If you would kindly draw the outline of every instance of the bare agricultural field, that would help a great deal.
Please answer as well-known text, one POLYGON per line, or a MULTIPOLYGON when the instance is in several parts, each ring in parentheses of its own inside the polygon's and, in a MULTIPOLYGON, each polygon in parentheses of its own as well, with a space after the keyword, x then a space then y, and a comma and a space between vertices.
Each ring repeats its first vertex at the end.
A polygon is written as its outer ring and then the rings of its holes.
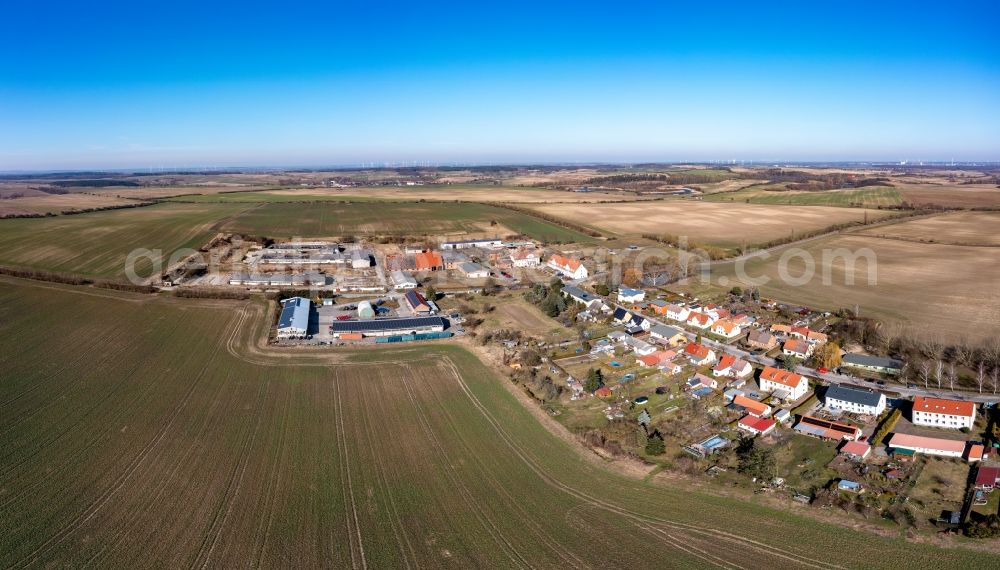
POLYGON ((544 427, 473 354, 452 345, 436 344, 354 352, 253 350, 267 314, 260 303, 190 302, 0 279, 0 358, 5 370, 0 395, 0 567, 293 567, 297 568, 498 567, 742 567, 748 559, 763 567, 991 568, 999 562, 993 554, 863 533, 772 509, 754 501, 713 496, 669 480, 647 482, 614 473, 544 427))
POLYGON ((734 192, 752 185, 765 183, 767 180, 751 179, 732 179, 719 182, 714 182, 706 184, 700 184, 692 185, 698 187, 704 194, 708 195, 718 193, 734 192))
MULTIPOLYGON (((583 225, 624 236, 647 234, 670 234, 689 237, 690 241, 728 247, 738 246, 745 240, 748 244, 761 243, 799 233, 803 233, 837 224, 863 220, 866 214, 864 210, 832 207, 786 206, 712 203, 687 200, 666 200, 646 203, 583 204, 562 204, 533 207, 539 211, 583 225)), ((868 219, 876 219, 889 215, 886 211, 867 211, 868 219)))
POLYGON ((933 205, 951 208, 1000 208, 1000 189, 995 185, 973 184, 897 184, 897 189, 904 202, 916 205, 933 205))
POLYGON ((118 198, 86 194, 46 194, 29 196, 18 198, 0 200, 0 217, 8 215, 59 213, 63 212, 135 204, 135 201, 118 198))
POLYGON ((542 338, 554 332, 565 331, 564 327, 544 314, 537 308, 524 301, 509 299, 504 299, 496 305, 495 314, 489 317, 496 320, 497 327, 521 331, 528 335, 538 338, 542 338))
POLYGON ((314 203, 289 201, 241 204, 249 208, 224 225, 225 230, 261 235, 291 237, 331 237, 357 235, 403 235, 411 237, 426 236, 437 237, 471 235, 482 237, 496 235, 505 227, 513 231, 542 241, 564 243, 594 241, 590 237, 578 232, 520 212, 479 203, 433 202, 394 202, 374 200, 353 202, 319 201, 314 203))
POLYGON ((436 185, 432 186, 357 188, 342 189, 332 188, 328 189, 318 188, 279 190, 265 192, 269 194, 282 197, 293 196, 302 199, 310 199, 327 197, 340 200, 356 198, 394 200, 424 200, 482 202, 535 203, 570 202, 595 202, 611 200, 639 200, 643 197, 630 193, 609 191, 575 192, 537 188, 523 188, 503 186, 463 185, 436 185))
MULTIPOLYGON (((760 287, 763 294, 781 301, 828 309, 859 306, 862 314, 907 326, 920 334, 977 340, 1000 334, 1000 299, 984 292, 995 289, 1000 280, 1000 248, 990 248, 932 244, 877 238, 851 233, 815 240, 796 248, 783 248, 772 252, 768 259, 754 258, 745 263, 745 276, 755 280, 763 278, 768 282, 760 287), (824 250, 828 255, 836 250, 843 250, 861 255, 870 251, 876 261, 873 285, 869 283, 869 265, 862 255, 854 265, 839 257, 828 257, 829 263, 824 263, 824 250), (789 256, 793 249, 804 252, 815 263, 812 278, 793 281, 782 279, 781 268, 782 255, 789 255, 785 271, 794 280, 808 274, 805 256, 789 256), (825 282, 824 273, 830 278, 825 282)), ((735 274, 732 262, 713 267, 712 287, 730 288, 735 283, 747 283, 735 274)), ((691 285, 696 292, 701 285, 691 285)))
POLYGON ((21 197, 43 196, 48 194, 38 189, 39 184, 25 181, 0 181, 0 200, 5 199, 9 199, 21 197))
POLYGON ((1000 246, 1000 212, 978 212, 960 211, 887 225, 875 228, 863 229, 851 233, 862 235, 927 243, 958 245, 1000 246))

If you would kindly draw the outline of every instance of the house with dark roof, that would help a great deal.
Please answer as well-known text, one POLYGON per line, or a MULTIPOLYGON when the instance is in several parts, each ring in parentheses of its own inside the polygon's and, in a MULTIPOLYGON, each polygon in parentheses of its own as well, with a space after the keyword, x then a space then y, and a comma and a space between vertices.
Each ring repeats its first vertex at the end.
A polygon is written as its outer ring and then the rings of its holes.
POLYGON ((600 299, 599 297, 584 290, 578 287, 566 285, 562 289, 562 295, 582 304, 589 305, 592 301, 600 299))
POLYGON ((362 335, 366 337, 380 337, 404 334, 415 334, 444 331, 446 324, 443 318, 435 316, 427 317, 412 317, 359 320, 335 321, 330 325, 330 333, 337 338, 343 338, 350 335, 362 335))
POLYGON ((663 344, 671 346, 676 346, 684 342, 686 338, 683 330, 679 328, 670 326, 657 324, 650 327, 650 336, 663 344))
POLYGON ((404 299, 411 311, 417 314, 430 314, 433 310, 433 308, 423 295, 418 292, 413 290, 409 290, 404 295, 404 299))
POLYGON ((803 415, 793 429, 799 433, 825 439, 837 441, 843 439, 854 441, 862 437, 862 433, 860 429, 852 425, 827 420, 810 416, 803 415))
POLYGON ((826 391, 824 398, 824 406, 830 410, 877 416, 886 409, 886 395, 868 390, 839 385, 832 385, 826 391))
POLYGON ((613 317, 615 321, 624 325, 627 327, 633 327, 638 330, 647 331, 651 329, 651 324, 648 320, 641 316, 619 307, 613 312, 613 317))
POLYGON ((872 356, 854 353, 848 353, 843 355, 841 365, 877 373, 897 375, 902 370, 903 362, 892 358, 872 356))

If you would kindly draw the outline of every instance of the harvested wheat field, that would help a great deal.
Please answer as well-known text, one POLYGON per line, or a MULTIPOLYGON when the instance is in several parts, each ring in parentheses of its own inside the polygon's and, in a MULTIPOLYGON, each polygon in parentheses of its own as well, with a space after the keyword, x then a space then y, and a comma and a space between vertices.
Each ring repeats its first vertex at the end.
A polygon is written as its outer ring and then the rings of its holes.
POLYGON ((471 353, 447 344, 346 353, 319 351, 271 353, 255 342, 266 318, 262 304, 161 299, 93 289, 43 285, 0 277, 0 335, 10 341, 0 346, 5 381, 0 384, 0 566, 201 567, 220 566, 321 568, 588 566, 737 567, 751 559, 761 566, 836 568, 825 559, 847 566, 935 568, 951 565, 988 568, 998 561, 980 552, 939 548, 837 527, 745 501, 715 497, 665 481, 653 483, 617 476, 563 438, 553 437, 471 353))
MULTIPOLYGON (((876 238, 852 233, 816 240, 800 247, 815 260, 815 275, 803 284, 784 283, 779 272, 780 257, 795 248, 781 248, 765 260, 754 258, 746 263, 746 275, 752 278, 765 277, 770 281, 760 288, 763 293, 781 301, 827 309, 860 306, 861 314, 910 327, 916 332, 955 339, 964 338, 979 340, 1000 334, 1000 298, 988 293, 1000 287, 1000 248, 944 245, 876 238), (861 256, 852 269, 841 257, 834 258, 832 263, 823 263, 823 252, 840 248, 859 253, 869 249, 876 257, 875 284, 869 285, 868 262, 861 256), (829 284, 823 284, 823 268, 828 268, 829 284), (853 277, 854 285, 848 283, 848 276, 853 277)), ((712 280, 715 285, 727 289, 741 280, 736 278, 732 262, 714 267, 712 280)), ((807 263, 801 258, 790 258, 787 264, 787 274, 794 278, 804 275, 807 263)))
POLYGON ((878 227, 859 230, 851 233, 918 242, 957 245, 1000 246, 1000 212, 978 212, 960 211, 907 221, 878 227))
POLYGON ((663 200, 649 203, 582 204, 576 205, 565 204, 533 207, 539 211, 602 231, 628 236, 647 234, 687 236, 690 241, 726 247, 739 246, 744 240, 750 245, 804 233, 842 223, 855 222, 887 216, 889 212, 834 207, 780 206, 711 203, 687 200, 663 200))

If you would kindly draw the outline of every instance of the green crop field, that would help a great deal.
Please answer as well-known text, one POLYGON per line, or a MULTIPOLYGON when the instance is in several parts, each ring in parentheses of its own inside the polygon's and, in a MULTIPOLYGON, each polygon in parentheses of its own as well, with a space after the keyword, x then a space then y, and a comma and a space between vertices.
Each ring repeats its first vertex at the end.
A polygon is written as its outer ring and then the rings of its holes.
POLYGON ((680 481, 645 482, 616 475, 546 429, 468 351, 446 344, 358 352, 278 351, 255 343, 266 320, 262 304, 166 299, 0 278, 0 479, 0 567, 373 567, 635 567, 992 568, 1000 561, 989 554, 861 533, 741 500, 706 495, 680 481))
MULTIPOLYGON (((197 248, 207 242, 230 217, 250 206, 240 204, 160 204, 146 207, 65 216, 0 220, 0 264, 104 277, 122 276, 126 258, 134 249, 162 250, 165 261, 173 252, 186 248, 197 248)), ((136 266, 138 273, 145 275, 152 267, 147 260, 136 266)))
POLYGON ((246 203, 255 204, 278 203, 329 202, 376 202, 385 201, 385 198, 377 196, 367 196, 361 193, 353 195, 338 194, 335 190, 326 190, 318 189, 307 194, 300 190, 281 190, 230 191, 223 193, 190 195, 186 195, 169 198, 168 201, 182 203, 246 203))
POLYGON ((396 202, 376 201, 343 203, 321 201, 314 203, 273 203, 261 204, 238 215, 224 226, 226 230, 280 237, 330 237, 350 235, 374 235, 444 236, 472 233, 482 234, 495 231, 491 225, 492 221, 533 238, 548 242, 589 242, 593 239, 578 232, 529 215, 485 204, 444 202, 396 202))
POLYGON ((705 196, 705 201, 722 202, 737 202, 778 205, 801 205, 863 207, 894 206, 902 203, 902 198, 895 188, 883 186, 876 186, 852 189, 821 191, 791 191, 767 189, 777 186, 755 186, 749 188, 732 192, 723 192, 705 196))

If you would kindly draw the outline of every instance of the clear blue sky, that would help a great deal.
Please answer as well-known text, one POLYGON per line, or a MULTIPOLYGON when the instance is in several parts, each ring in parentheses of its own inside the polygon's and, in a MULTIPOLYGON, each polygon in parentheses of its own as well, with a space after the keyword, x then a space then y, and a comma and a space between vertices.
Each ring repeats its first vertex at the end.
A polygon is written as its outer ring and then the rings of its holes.
POLYGON ((354 1, 239 3, 146 0, 125 2, 38 2, 6 2, 0 39, 0 170, 229 165, 325 165, 377 161, 613 161, 746 159, 827 160, 1000 160, 1000 2, 870 2, 790 3, 759 8, 752 3, 694 2, 607 3, 568 2, 416 2, 354 1))

